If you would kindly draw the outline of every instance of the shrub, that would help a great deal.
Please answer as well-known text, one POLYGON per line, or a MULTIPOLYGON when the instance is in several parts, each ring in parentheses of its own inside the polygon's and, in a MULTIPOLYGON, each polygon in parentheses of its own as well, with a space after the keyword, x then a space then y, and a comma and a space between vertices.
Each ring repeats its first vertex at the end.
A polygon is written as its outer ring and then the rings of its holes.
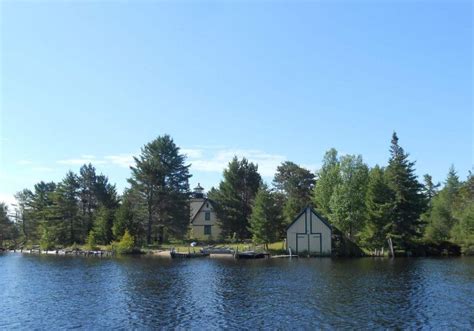
POLYGON ((91 229, 87 238, 86 245, 85 244, 86 249, 91 250, 96 250, 98 249, 96 241, 96 235, 94 231, 92 230, 91 229))
POLYGON ((113 244, 114 250, 115 251, 119 254, 123 254, 132 253, 134 249, 134 245, 135 245, 134 239, 130 234, 128 230, 125 230, 124 234, 119 242, 113 244))
POLYGON ((43 250, 50 250, 55 248, 55 239, 53 234, 51 230, 44 226, 43 231, 40 241, 40 248, 43 250))

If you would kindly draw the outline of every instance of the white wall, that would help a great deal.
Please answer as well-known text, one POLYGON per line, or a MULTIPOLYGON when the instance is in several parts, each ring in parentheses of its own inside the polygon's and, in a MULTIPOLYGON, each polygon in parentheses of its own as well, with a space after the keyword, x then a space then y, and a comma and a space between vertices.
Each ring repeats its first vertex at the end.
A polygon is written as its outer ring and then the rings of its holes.
POLYGON ((306 208, 304 213, 301 214, 295 222, 291 225, 287 231, 287 239, 288 247, 295 253, 300 253, 307 252, 311 254, 322 255, 331 255, 331 230, 310 208, 306 208))

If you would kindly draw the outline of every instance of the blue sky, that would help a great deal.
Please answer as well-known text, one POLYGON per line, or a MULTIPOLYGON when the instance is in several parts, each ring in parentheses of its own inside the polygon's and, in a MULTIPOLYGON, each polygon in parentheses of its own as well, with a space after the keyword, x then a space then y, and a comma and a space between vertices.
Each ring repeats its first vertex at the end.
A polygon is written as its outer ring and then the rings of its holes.
POLYGON ((472 5, 471 1, 312 1, 299 2, 281 1, 228 1, 184 2, 158 1, 24 2, 2 1, 1 5, 1 95, 1 138, 0 199, 10 201, 14 193, 39 181, 60 180, 69 169, 77 171, 82 163, 91 162, 122 190, 130 173, 128 166, 143 145, 159 135, 169 133, 190 157, 193 187, 198 181, 207 189, 219 183, 223 169, 234 154, 258 162, 262 173, 269 182, 277 165, 286 159, 316 170, 320 165, 324 152, 333 146, 343 154, 361 154, 369 165, 386 164, 391 134, 396 129, 401 144, 416 162, 417 174, 431 173, 438 182, 443 180, 450 165, 454 164, 464 179, 473 164, 472 5))

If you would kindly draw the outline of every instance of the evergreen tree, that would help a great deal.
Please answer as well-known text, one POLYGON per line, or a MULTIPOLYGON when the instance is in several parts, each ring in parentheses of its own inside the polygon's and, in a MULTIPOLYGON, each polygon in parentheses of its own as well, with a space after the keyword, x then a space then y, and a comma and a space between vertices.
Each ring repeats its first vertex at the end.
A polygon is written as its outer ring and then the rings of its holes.
POLYGON ((58 208, 63 222, 68 229, 68 235, 61 240, 65 243, 72 244, 76 242, 82 241, 81 234, 80 224, 78 224, 79 219, 78 215, 79 207, 79 184, 77 175, 70 171, 69 171, 64 178, 58 185, 54 197, 54 201, 58 208))
POLYGON ((88 250, 96 250, 98 249, 97 244, 97 239, 94 230, 91 230, 87 236, 86 245, 85 245, 88 250))
POLYGON ((112 230, 114 219, 114 211, 104 206, 101 206, 98 210, 95 216, 94 225, 94 229, 95 237, 98 243, 103 245, 107 245, 111 242, 113 238, 113 234, 112 230))
POLYGON ((101 174, 97 175, 95 167, 91 164, 85 164, 80 169, 80 174, 78 178, 80 203, 81 219, 82 238, 88 235, 94 226, 95 213, 102 207, 104 207, 114 211, 118 204, 118 199, 115 185, 110 184, 107 177, 101 174))
POLYGON ((289 224, 298 213, 311 202, 315 181, 315 175, 308 170, 299 166, 293 162, 287 161, 277 167, 277 171, 274 178, 273 183, 278 190, 284 194, 285 198, 283 211, 286 222, 289 224))
POLYGON ((185 165, 185 155, 179 153, 179 149, 168 134, 157 138, 143 147, 139 158, 134 158, 135 166, 131 167, 132 176, 129 180, 133 190, 139 193, 147 207, 147 223, 146 227, 147 237, 147 243, 151 245, 153 234, 159 242, 163 241, 165 231, 175 237, 182 238, 186 233, 189 222, 189 205, 188 201, 189 195, 189 165, 185 165))
POLYGON ((33 222, 34 229, 31 231, 30 236, 33 242, 37 242, 41 239, 44 243, 47 239, 51 244, 56 243, 56 239, 60 234, 58 227, 60 225, 57 221, 57 211, 54 206, 54 195, 56 188, 56 184, 53 182, 46 183, 42 181, 34 185, 34 192, 31 198, 31 218, 33 222))
POLYGON ((431 206, 431 202, 432 200, 436 195, 438 191, 438 189, 440 185, 439 183, 435 184, 433 182, 432 178, 433 177, 428 174, 424 174, 424 193, 428 201, 428 206, 431 206))
POLYGON ((364 226, 366 215, 366 210, 365 201, 367 188, 368 174, 368 167, 363 161, 361 156, 346 155, 340 159, 339 176, 340 180, 334 189, 333 193, 330 200, 330 211, 329 218, 334 225, 349 236, 353 241, 358 233, 364 226))
POLYGON ((115 214, 113 227, 112 230, 115 238, 121 238, 127 229, 135 239, 135 243, 139 244, 144 233, 142 224, 146 217, 146 209, 137 193, 130 190, 126 190, 122 198, 122 203, 117 209, 115 214))
POLYGON ((92 229, 93 225, 93 213, 97 207, 98 203, 95 192, 96 192, 96 185, 97 177, 95 168, 89 163, 88 165, 84 164, 80 169, 79 181, 80 193, 81 224, 81 228, 83 231, 82 235, 83 237, 87 236, 92 229))
POLYGON ((367 216, 366 225, 361 237, 361 241, 366 247, 375 248, 380 248, 386 246, 387 237, 390 229, 391 215, 393 209, 395 197, 387 182, 384 169, 377 165, 369 171, 369 175, 366 199, 367 216))
POLYGON ((333 148, 325 153, 321 170, 317 174, 317 179, 314 191, 313 204, 314 202, 315 207, 323 216, 328 218, 331 213, 331 199, 334 190, 340 181, 340 174, 339 170, 340 166, 340 162, 336 150, 333 148))
POLYGON ((215 208, 221 223, 222 237, 234 237, 234 235, 241 239, 248 238, 250 234, 248 230, 250 214, 252 209, 251 207, 256 194, 261 182, 261 177, 258 172, 258 166, 250 162, 244 158, 240 161, 235 156, 223 173, 224 179, 220 183, 218 189, 211 189, 207 196, 215 202, 215 208))
POLYGON ((389 234, 396 245, 401 248, 406 248, 414 238, 421 236, 420 227, 421 229, 421 221, 420 216, 426 209, 426 200, 422 192, 423 186, 419 183, 415 174, 414 163, 408 160, 408 155, 398 143, 398 137, 394 131, 392 138, 390 152, 391 155, 389 161, 386 171, 388 185, 394 194, 393 208, 389 232, 389 234))
POLYGON ((425 233, 426 238, 435 241, 444 241, 449 240, 453 226, 459 221, 454 217, 455 205, 458 199, 458 195, 462 185, 453 166, 450 167, 443 189, 432 199, 431 206, 429 213, 428 224, 425 233))
POLYGON ((29 242, 32 237, 36 237, 36 223, 32 215, 33 214, 32 207, 33 194, 31 190, 25 189, 15 194, 15 198, 17 201, 18 205, 19 219, 17 220, 19 223, 20 232, 24 242, 29 242))
POLYGON ((18 233, 17 233, 15 225, 8 215, 8 209, 7 205, 3 202, 0 202, 0 248, 3 248, 6 241, 15 241, 17 238, 18 233))
POLYGON ((249 223, 249 231, 251 232, 253 241, 258 244, 264 244, 266 249, 268 249, 268 244, 277 240, 278 238, 278 229, 283 220, 282 215, 282 210, 274 196, 268 189, 266 185, 261 185, 255 197, 255 198, 249 223))
POLYGON ((457 198, 454 207, 454 217, 456 221, 451 230, 450 235, 451 240, 461 245, 465 252, 469 250, 470 255, 474 253, 474 175, 470 172, 466 182, 462 183, 457 195, 457 198))
POLYGON ((451 165, 451 166, 448 173, 444 188, 447 192, 447 196, 448 202, 449 205, 453 205, 457 195, 462 186, 462 184, 459 179, 457 172, 454 167, 454 165, 451 165))

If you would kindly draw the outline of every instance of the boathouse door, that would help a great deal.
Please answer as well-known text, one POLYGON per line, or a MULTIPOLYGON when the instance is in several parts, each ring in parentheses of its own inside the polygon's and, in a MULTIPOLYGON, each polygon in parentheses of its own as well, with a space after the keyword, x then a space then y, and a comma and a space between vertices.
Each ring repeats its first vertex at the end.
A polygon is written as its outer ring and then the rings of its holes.
POLYGON ((321 252, 322 241, 321 240, 321 234, 311 234, 310 237, 310 248, 311 248, 310 252, 313 253, 320 254, 321 252))
POLYGON ((321 238, 321 234, 297 234, 297 253, 301 253, 305 252, 314 254, 314 253, 318 254, 321 253, 321 247, 322 243, 321 238))
POLYGON ((297 253, 308 252, 309 252, 309 235, 305 234, 297 234, 297 253))

